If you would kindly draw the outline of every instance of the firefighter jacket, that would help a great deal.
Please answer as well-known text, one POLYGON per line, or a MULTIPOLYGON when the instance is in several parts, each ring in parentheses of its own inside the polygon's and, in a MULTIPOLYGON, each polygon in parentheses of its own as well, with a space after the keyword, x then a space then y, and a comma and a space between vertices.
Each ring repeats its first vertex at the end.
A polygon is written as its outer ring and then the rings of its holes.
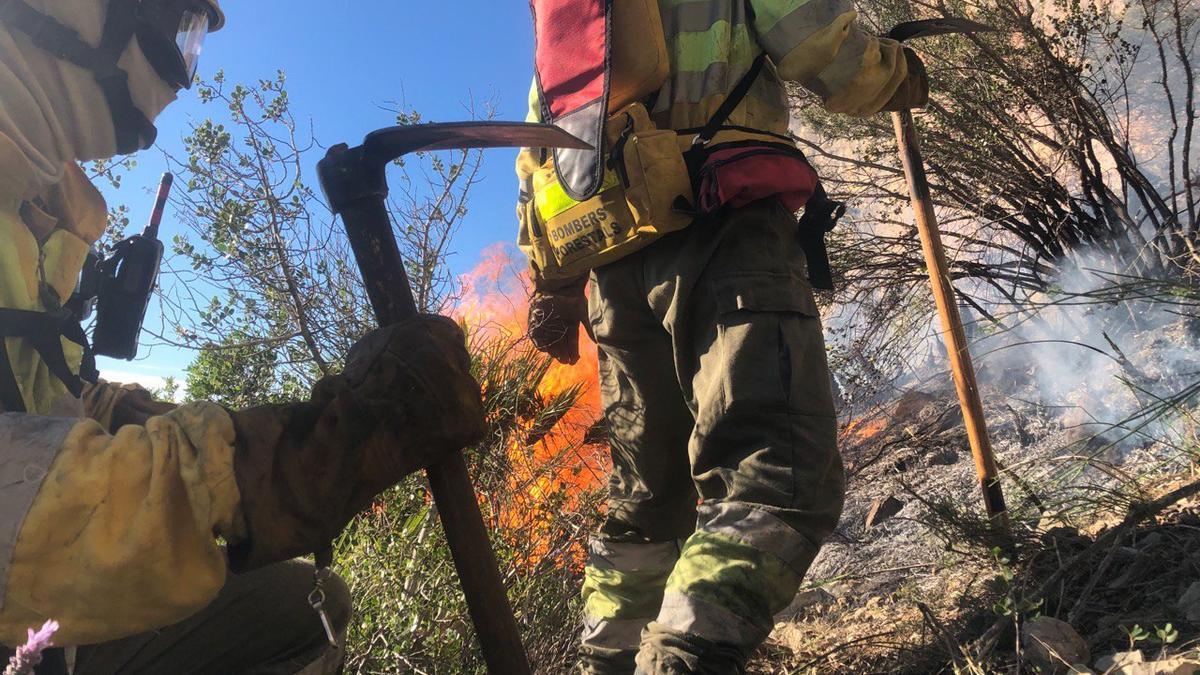
MULTIPOLYGON (((899 42, 866 34, 856 22, 857 14, 850 0, 718 0, 694 1, 658 0, 671 68, 666 82, 654 97, 651 116, 657 127, 679 131, 700 129, 710 120, 763 52, 768 57, 764 68, 724 124, 750 133, 787 134, 789 111, 784 81, 798 82, 819 97, 827 111, 865 117, 887 108, 908 107, 909 102, 892 100, 900 92, 924 97, 925 85, 901 88, 909 76, 907 59, 899 42)), ((532 193, 532 175, 541 164, 541 149, 525 149, 517 159, 517 173, 524 193, 532 193)), ((528 121, 539 121, 541 107, 536 81, 530 92, 528 121)), ((535 270, 534 283, 540 290, 551 291, 571 283, 539 279, 535 270)), ((681 147, 688 147, 691 137, 681 136, 681 147)), ((723 135, 740 133, 733 129, 723 135)))
MULTIPOLYGON (((0 644, 23 643, 26 629, 53 618, 62 624, 55 643, 65 646, 104 641, 175 623, 209 604, 223 584, 227 565, 215 536, 234 543, 244 537, 240 496, 233 473, 234 429, 229 415, 218 406, 198 402, 112 433, 100 422, 82 417, 82 406, 53 375, 24 338, 8 337, 5 344, 28 414, 0 412, 0 644)), ((71 294, 87 250, 105 229, 105 202, 75 162, 114 154, 113 128, 92 75, 32 46, 26 38, 0 27, 0 308, 49 311, 71 294)), ((83 0, 32 3, 78 29, 85 39, 97 39, 105 3, 83 0)), ((174 96, 163 86, 138 85, 132 93, 140 108, 151 118, 174 96)), ((133 81, 158 82, 138 50, 132 48, 122 60, 133 81)), ((72 370, 80 367, 79 345, 64 342, 63 351, 72 370)), ((108 410, 112 399, 102 392, 92 398, 108 410)))

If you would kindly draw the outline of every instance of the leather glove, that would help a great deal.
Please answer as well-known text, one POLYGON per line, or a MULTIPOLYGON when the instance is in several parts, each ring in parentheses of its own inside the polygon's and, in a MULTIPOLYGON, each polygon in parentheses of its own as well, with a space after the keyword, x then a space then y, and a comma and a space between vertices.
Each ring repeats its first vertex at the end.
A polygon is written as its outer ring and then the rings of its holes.
POLYGON ((484 432, 484 417, 479 387, 469 373, 470 361, 462 332, 454 322, 442 317, 422 316, 369 333, 349 351, 344 372, 318 381, 308 402, 265 406, 231 413, 237 434, 235 469, 248 537, 227 547, 231 567, 236 573, 318 550, 334 538, 356 513, 369 506, 375 496, 398 482, 401 478, 479 440, 484 432))
POLYGON ((588 320, 587 301, 580 286, 576 289, 572 289, 561 292, 535 292, 530 302, 528 317, 528 335, 536 349, 565 364, 575 364, 579 358, 578 336, 580 324, 588 320))
POLYGON ((126 389, 127 393, 119 398, 114 408, 112 415, 111 428, 115 431, 126 424, 143 425, 151 417, 162 415, 176 408, 175 404, 154 400, 149 391, 141 387, 126 389))
POLYGON ((928 102, 929 88, 928 75, 925 66, 914 50, 904 46, 903 51, 907 64, 907 76, 882 110, 897 111, 924 108, 928 102))
POLYGON ((81 397, 85 416, 95 419, 111 433, 115 434, 123 425, 144 425, 149 418, 167 413, 175 408, 176 404, 156 401, 148 390, 136 384, 125 384, 111 383, 101 379, 95 383, 85 383, 81 397))

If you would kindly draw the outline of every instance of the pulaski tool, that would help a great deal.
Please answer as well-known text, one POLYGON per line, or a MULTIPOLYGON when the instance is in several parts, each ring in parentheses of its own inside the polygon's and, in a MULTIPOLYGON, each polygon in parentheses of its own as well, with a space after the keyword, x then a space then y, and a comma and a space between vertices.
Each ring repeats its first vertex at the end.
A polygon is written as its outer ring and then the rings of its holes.
MULTIPOLYGON (((1006 507, 969 349, 954 293, 949 267, 940 235, 917 133, 911 111, 892 112, 893 123, 923 251, 968 437, 983 495, 985 510, 992 522, 1006 530, 1008 526, 1006 507)), ((901 23, 891 29, 886 37, 900 41, 937 35, 994 32, 995 28, 963 18, 947 17, 901 23)))
MULTIPOLYGON (((332 210, 341 216, 377 320, 381 326, 397 323, 418 313, 385 204, 388 189, 385 171, 388 164, 408 152, 447 149, 500 147, 550 147, 590 149, 588 144, 552 125, 499 122, 466 122, 397 126, 370 132, 360 146, 334 145, 318 164, 318 177, 332 210)), ((427 469, 427 476, 488 669, 495 674, 518 675, 531 672, 497 566, 462 452, 457 453, 427 469)))

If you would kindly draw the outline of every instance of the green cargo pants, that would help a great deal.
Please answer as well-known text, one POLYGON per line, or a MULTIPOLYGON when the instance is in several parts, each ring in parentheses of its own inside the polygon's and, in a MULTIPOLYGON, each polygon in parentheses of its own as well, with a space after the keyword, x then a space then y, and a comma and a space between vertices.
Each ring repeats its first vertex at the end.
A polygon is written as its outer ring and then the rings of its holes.
POLYGON ((590 320, 599 349, 600 388, 611 439, 612 462, 607 519, 592 545, 583 590, 586 616, 579 662, 586 673, 623 673, 647 673, 740 673, 750 652, 770 634, 773 614, 789 604, 822 542, 836 524, 843 502, 843 473, 836 447, 836 425, 821 326, 806 273, 794 215, 773 199, 718 213, 593 273, 589 298, 590 320))
MULTIPOLYGON (((312 590, 314 567, 303 560, 290 560, 239 575, 229 574, 222 590, 209 606, 178 624, 102 644, 78 647, 73 675, 328 675, 341 671, 343 650, 331 648, 315 612, 308 604, 308 595, 312 590)), ((334 575, 327 584, 325 605, 334 630, 342 646, 351 611, 350 593, 342 580, 334 575)), ((68 671, 62 650, 53 650, 37 670, 37 674, 66 675, 68 671)), ((11 653, 0 647, 5 663, 11 653)))

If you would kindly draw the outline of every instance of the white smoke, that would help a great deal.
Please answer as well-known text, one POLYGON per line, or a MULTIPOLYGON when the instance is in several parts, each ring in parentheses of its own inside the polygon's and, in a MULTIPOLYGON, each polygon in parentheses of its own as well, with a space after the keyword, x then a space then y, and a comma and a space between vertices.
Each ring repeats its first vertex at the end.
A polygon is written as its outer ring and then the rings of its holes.
POLYGON ((980 320, 971 349, 986 381, 1017 402, 1037 404, 1059 417, 1065 426, 1083 426, 1125 450, 1155 441, 1174 442, 1181 431, 1178 423, 1188 416, 1186 406, 1172 406, 1169 401, 1200 381, 1200 340, 1189 324, 1188 307, 1171 302, 1172 296, 1138 292, 1140 281, 1129 277, 1105 259, 1084 254, 1076 257, 1074 266, 1060 275, 1048 291, 1030 297, 1031 310, 1018 312, 1007 306, 994 304, 995 317, 1007 325, 1004 329, 980 320))

